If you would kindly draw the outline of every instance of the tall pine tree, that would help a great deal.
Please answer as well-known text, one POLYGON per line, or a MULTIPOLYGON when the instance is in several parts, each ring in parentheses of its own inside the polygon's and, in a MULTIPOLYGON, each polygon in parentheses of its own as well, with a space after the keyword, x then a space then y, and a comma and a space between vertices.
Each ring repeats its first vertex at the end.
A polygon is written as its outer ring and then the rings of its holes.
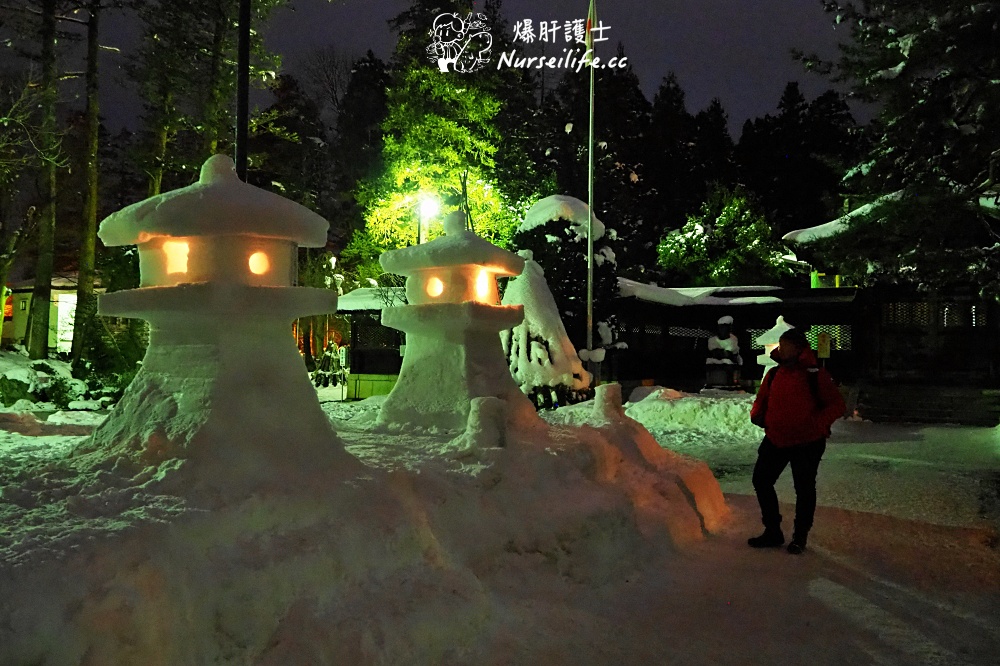
POLYGON ((1000 162, 1000 91, 994 83, 1000 76, 996 45, 1000 38, 1000 2, 965 3, 952 1, 893 0, 879 3, 847 4, 831 1, 823 2, 838 24, 849 24, 852 40, 842 47, 842 56, 834 63, 803 56, 806 65, 849 84, 857 98, 878 104, 879 116, 872 128, 872 149, 850 174, 849 184, 876 203, 866 215, 854 215, 847 233, 820 245, 828 259, 864 282, 900 281, 929 287, 970 283, 993 295, 1000 293, 1000 214, 998 210, 998 169, 1000 162))

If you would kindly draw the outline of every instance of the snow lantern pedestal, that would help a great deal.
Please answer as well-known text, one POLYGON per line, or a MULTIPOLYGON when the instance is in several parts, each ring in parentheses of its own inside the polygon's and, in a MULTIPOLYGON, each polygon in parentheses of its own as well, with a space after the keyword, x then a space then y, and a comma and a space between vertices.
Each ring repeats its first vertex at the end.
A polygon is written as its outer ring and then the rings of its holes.
POLYGON ((457 212, 445 220, 445 235, 425 244, 384 252, 380 258, 381 267, 387 272, 405 276, 408 305, 382 309, 382 324, 406 332, 406 347, 398 381, 383 404, 377 422, 384 426, 411 425, 426 428, 461 430, 466 428, 472 399, 495 396, 506 403, 506 423, 538 420, 535 410, 512 378, 501 344, 499 331, 512 328, 523 320, 523 307, 500 305, 496 277, 518 275, 523 269, 525 260, 515 254, 497 247, 465 229, 464 216, 457 212))
POLYGON ((109 216, 100 226, 99 236, 107 246, 138 245, 140 288, 100 295, 98 311, 103 316, 147 319, 150 325, 149 344, 141 367, 122 399, 84 448, 116 451, 145 467, 173 457, 217 464, 227 475, 247 479, 330 461, 343 449, 319 404, 290 330, 294 318, 336 311, 336 291, 292 286, 297 274, 297 246, 318 247, 326 245, 328 224, 323 218, 294 202, 239 181, 231 158, 216 154, 203 165, 198 183, 137 203, 109 216))
POLYGON ((763 354, 756 356, 757 364, 764 367, 764 374, 777 364, 770 357, 771 352, 778 346, 780 337, 783 333, 795 327, 785 322, 783 316, 779 316, 774 327, 763 333, 754 340, 755 344, 763 346, 764 350, 763 354))

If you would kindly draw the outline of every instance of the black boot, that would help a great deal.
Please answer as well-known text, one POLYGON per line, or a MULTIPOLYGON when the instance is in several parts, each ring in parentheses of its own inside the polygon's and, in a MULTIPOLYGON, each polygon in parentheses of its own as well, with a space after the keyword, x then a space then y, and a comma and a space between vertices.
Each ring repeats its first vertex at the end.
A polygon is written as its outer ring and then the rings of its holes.
POLYGON ((777 548, 784 544, 785 540, 783 533, 780 528, 767 528, 760 536, 748 538, 748 545, 754 548, 777 548))
POLYGON ((793 537, 787 548, 787 553, 798 555, 802 554, 806 549, 807 540, 805 535, 793 535, 793 537))

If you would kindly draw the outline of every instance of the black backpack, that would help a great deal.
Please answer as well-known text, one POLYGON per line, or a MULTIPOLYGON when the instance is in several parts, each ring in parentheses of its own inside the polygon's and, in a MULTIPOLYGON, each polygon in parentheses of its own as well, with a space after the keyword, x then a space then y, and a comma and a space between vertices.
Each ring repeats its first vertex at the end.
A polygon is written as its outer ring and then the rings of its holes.
MULTIPOLYGON (((807 368, 807 380, 811 394, 818 408, 821 409, 824 407, 824 402, 821 396, 819 388, 819 368, 807 368)), ((774 374, 777 372, 777 367, 767 372, 762 381, 761 388, 766 386, 769 391, 774 374)))

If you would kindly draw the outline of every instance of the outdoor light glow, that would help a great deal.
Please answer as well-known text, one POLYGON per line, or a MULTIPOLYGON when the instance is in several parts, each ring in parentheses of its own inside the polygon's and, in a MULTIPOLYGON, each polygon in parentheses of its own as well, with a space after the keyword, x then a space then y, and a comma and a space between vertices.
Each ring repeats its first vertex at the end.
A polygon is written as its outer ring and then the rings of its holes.
POLYGON ((444 290, 444 283, 437 277, 433 277, 428 280, 426 290, 427 294, 433 298, 440 297, 444 290))
POLYGON ((487 298, 490 294, 490 273, 485 269, 481 269, 478 274, 475 285, 477 300, 485 303, 487 298))
POLYGON ((425 197, 420 203, 420 215, 423 220, 426 220, 432 218, 437 215, 440 209, 439 201, 432 197, 425 197))
POLYGON ((162 247, 167 259, 166 266, 166 274, 186 273, 188 269, 188 262, 189 246, 187 242, 177 241, 165 241, 162 247))
POLYGON ((254 252, 249 258, 248 264, 251 272, 257 275, 262 275, 269 271, 270 263, 267 254, 263 252, 254 252))

